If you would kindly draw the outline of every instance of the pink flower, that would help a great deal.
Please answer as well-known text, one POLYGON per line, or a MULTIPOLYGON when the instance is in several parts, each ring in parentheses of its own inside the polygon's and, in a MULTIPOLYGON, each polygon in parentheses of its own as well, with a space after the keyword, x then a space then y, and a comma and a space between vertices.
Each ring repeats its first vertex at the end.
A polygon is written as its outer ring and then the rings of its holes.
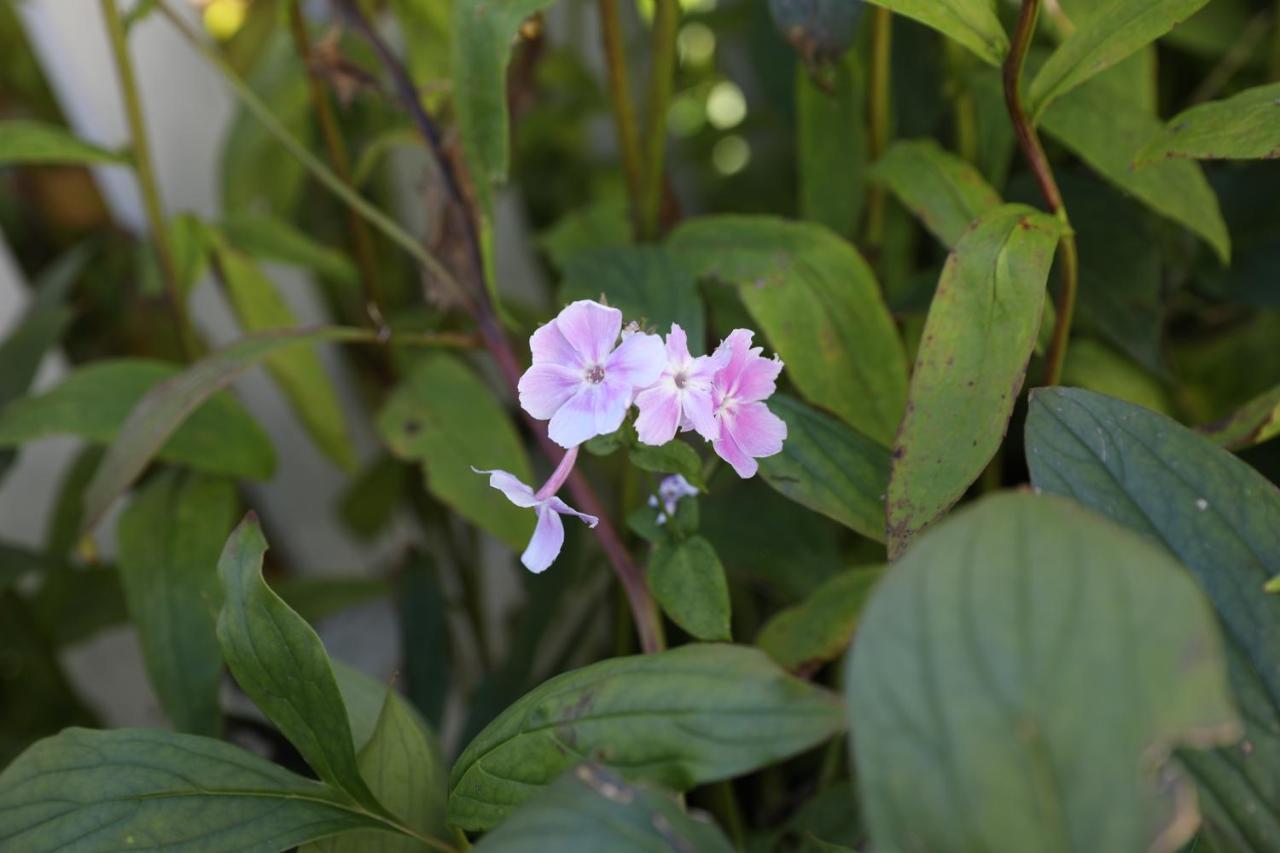
POLYGON ((686 332, 674 322, 666 341, 666 365, 656 383, 638 393, 635 400, 640 412, 635 424, 640 442, 652 445, 662 445, 673 439, 678 427, 693 428, 707 440, 713 441, 719 437, 719 426, 714 416, 712 396, 712 381, 715 374, 728 363, 730 353, 722 347, 712 356, 691 357, 688 349, 686 332))
POLYGON ((585 299, 566 306, 555 319, 539 328, 530 339, 533 363, 518 382, 520 404, 533 418, 550 419, 549 438, 569 449, 595 436, 613 432, 620 427, 638 389, 653 384, 661 374, 666 361, 661 339, 653 334, 631 333, 615 348, 622 324, 621 311, 585 299))
MULTIPOLYGON (((599 518, 576 511, 554 495, 543 496, 546 486, 537 493, 530 487, 508 472, 497 470, 484 471, 473 468, 476 473, 489 475, 489 485, 501 491, 515 506, 535 509, 537 516, 535 531, 521 558, 522 564, 533 573, 541 573, 549 567, 559 554, 564 542, 564 528, 559 515, 574 515, 581 519, 590 527, 595 528, 599 518)), ((570 458, 569 467, 573 464, 570 458)))
POLYGON ((728 352, 727 363, 714 375, 713 386, 714 415, 719 425, 719 432, 713 443, 714 451, 732 466, 742 479, 752 477, 758 469, 755 459, 780 453, 787 431, 786 424, 769 410, 763 401, 774 393, 776 379, 784 364, 776 358, 768 359, 761 356, 762 348, 751 346, 753 334, 750 330, 736 329, 720 344, 715 355, 719 357, 722 351, 728 352))

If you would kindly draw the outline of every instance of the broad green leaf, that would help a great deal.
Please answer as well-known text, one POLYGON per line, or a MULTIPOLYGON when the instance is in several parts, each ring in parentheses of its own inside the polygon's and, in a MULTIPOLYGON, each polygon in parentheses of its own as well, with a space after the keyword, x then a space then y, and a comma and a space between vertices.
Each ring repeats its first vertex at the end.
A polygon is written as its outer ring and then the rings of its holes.
POLYGON ((786 365, 785 374, 810 402, 828 409, 875 440, 888 444, 905 408, 907 365, 902 344, 871 270, 855 248, 824 227, 811 223, 795 223, 764 216, 713 216, 688 221, 674 231, 668 242, 697 273, 736 285, 743 302, 786 365))
POLYGON ((989 212, 960 240, 947 260, 929 311, 911 382, 910 401, 894 446, 885 517, 891 558, 899 554, 910 539, 954 504, 981 473, 1001 443, 1021 387, 1041 322, 1046 282, 1060 232, 1058 220, 1024 205, 1004 205, 989 212))
POLYGON ((1000 195, 971 164, 944 149, 932 139, 895 142, 872 167, 872 179, 883 183, 912 211, 925 227, 948 247, 953 247, 973 222, 1001 203, 1000 195))
MULTIPOLYGON (((71 372, 60 384, 38 396, 19 398, 0 411, 0 447, 15 447, 32 440, 59 434, 72 434, 95 443, 119 445, 118 437, 125 434, 130 413, 139 402, 179 376, 178 365, 142 359, 120 359, 94 362, 71 372)), ((269 477, 274 466, 274 453, 268 437, 230 395, 213 396, 211 392, 189 406, 190 417, 184 424, 156 437, 149 457, 211 473, 259 479, 269 477)))
POLYGON ((834 695, 783 673, 760 651, 746 647, 715 644, 691 644, 664 652, 607 660, 556 676, 522 697, 479 734, 458 758, 451 773, 450 822, 466 830, 490 829, 569 768, 586 759, 595 760, 635 781, 647 781, 678 791, 743 774, 804 751, 836 734, 842 728, 842 705, 834 695))
POLYGON ((1103 80, 1099 79, 1080 87, 1054 102, 1041 119, 1044 129, 1119 189, 1134 196, 1156 212, 1185 226, 1204 239, 1224 263, 1230 258, 1230 239, 1215 195, 1197 163, 1168 161, 1135 170, 1131 165, 1139 149, 1161 130, 1161 124, 1155 116, 1137 107, 1103 80))
POLYGON ((1217 445, 1235 450, 1263 443, 1280 434, 1280 385, 1257 396, 1226 417, 1201 428, 1201 432, 1217 445))
POLYGON ((870 591, 882 574, 882 570, 874 567, 859 567, 835 575, 798 604, 780 611, 765 624, 756 639, 756 644, 781 666, 792 672, 810 673, 843 654, 848 647, 861 611, 870 591))
POLYGON ((438 727, 441 723, 450 691, 452 666, 451 641, 449 630, 450 605, 444 589, 439 570, 429 555, 414 552, 400 571, 396 600, 400 617, 401 646, 403 657, 402 667, 407 695, 430 723, 438 727))
POLYGON ((644 246, 623 246, 576 252, 566 260, 560 294, 563 303, 581 299, 603 300, 609 305, 622 311, 626 322, 635 321, 665 337, 672 323, 680 324, 688 336, 691 353, 703 354, 705 345, 705 319, 695 273, 681 264, 679 256, 664 247, 644 246))
POLYGON ((865 113, 863 76, 856 51, 849 50, 834 66, 827 89, 818 86, 803 63, 796 63, 796 160, 799 184, 799 209, 803 218, 824 225, 841 236, 851 239, 857 232, 866 196, 867 131, 865 113))
POLYGON ((12 164, 68 164, 77 165, 128 164, 129 158, 123 153, 109 150, 78 139, 64 128, 38 121, 10 119, 0 122, 0 166, 12 164))
MULTIPOLYGON (((1206 817, 1216 830, 1233 838, 1233 849, 1280 850, 1280 710, 1280 597, 1262 593, 1265 582, 1280 572, 1280 491, 1245 463, 1171 420, 1143 408, 1079 389, 1039 389, 1032 395, 1026 428, 1027 459, 1033 484, 1044 491, 1065 494, 1164 545, 1190 569, 1218 611, 1227 643, 1231 682, 1247 723, 1242 746, 1180 756, 1199 783, 1206 817)), ((1195 691, 1186 685, 1178 695, 1195 696, 1195 691)), ((1158 589, 1153 586, 1142 593, 1144 600, 1158 589)))
MULTIPOLYGON (((275 352, 266 357, 265 364, 316 445, 343 470, 353 472, 357 463, 342 405, 314 347, 292 347, 275 352)), ((219 241, 215 251, 219 271, 241 326, 249 333, 296 329, 298 323, 292 311, 272 282, 253 261, 238 251, 219 241)))
POLYGON ((231 245, 248 255, 262 260, 273 261, 302 267, 345 284, 353 285, 358 283, 358 274, 353 263, 342 251, 320 243, 282 219, 257 213, 241 212, 227 217, 219 226, 219 231, 231 245))
POLYGON ((1037 120, 1052 102, 1091 78, 1143 48, 1171 30, 1206 4, 1207 0, 1110 0, 1092 7, 1087 14, 1074 17, 1075 30, 1045 61, 1030 84, 1027 99, 1027 112, 1037 120))
POLYGON ((890 455, 886 448, 845 424, 786 395, 778 394, 770 399, 769 408, 787 424, 788 434, 780 454, 760 459, 760 473, 765 482, 790 499, 830 518, 865 536, 880 541, 884 538, 884 496, 889 477, 890 455))
POLYGON ((872 841, 876 849, 946 851, 1086 850, 1101 853, 1178 850, 1198 826, 1194 790, 1168 753, 1178 745, 1204 747, 1237 741, 1241 728, 1228 686, 1221 641, 1211 610, 1189 573, 1160 547, 1062 498, 1008 491, 982 500, 927 531, 887 573, 864 610, 852 650, 847 682, 853 758, 872 841))
POLYGON ((632 230, 626 201, 622 199, 605 198, 587 204, 564 215, 538 237, 538 244, 556 268, 563 271, 572 257, 580 252, 628 246, 632 240, 632 230))
POLYGON ((701 853, 732 853, 733 847, 711 820, 692 815, 683 810, 671 794, 643 785, 631 784, 606 768, 592 764, 583 764, 567 772, 512 813, 511 817, 481 839, 475 848, 478 853, 544 853, 548 851, 586 850, 613 853, 663 853, 667 851, 697 851, 701 853))
POLYGON ((308 622, 314 624, 332 615, 365 603, 387 597, 390 590, 387 581, 377 577, 341 576, 325 577, 312 576, 287 578, 273 584, 273 588, 285 603, 308 622))
POLYGON ((1245 90, 1227 99, 1197 105, 1179 114, 1169 121, 1164 129, 1137 152, 1135 160, 1138 167, 1164 159, 1183 158, 1216 160, 1223 159, 1274 159, 1280 157, 1280 82, 1245 90))
POLYGON ((221 549, 236 519, 237 499, 233 482, 196 473, 169 470, 161 473, 144 486, 121 517, 117 530, 119 571, 131 620, 138 633, 149 678, 169 719, 179 731, 216 737, 222 729, 218 698, 223 663, 214 627, 221 597, 216 568, 221 549))
POLYGON ((630 449, 629 456, 631 463, 640 469, 656 473, 678 474, 682 476, 692 485, 702 491, 706 491, 706 485, 702 473, 702 461, 696 450, 686 442, 677 439, 660 446, 637 443, 630 449))
POLYGON ((371 539, 384 530, 402 506, 410 480, 410 467, 386 453, 379 455, 363 467, 344 490, 341 497, 338 511, 347 528, 362 539, 371 539))
MULTIPOLYGON (((228 442, 228 428, 221 424, 216 432, 207 423, 197 430, 196 423, 203 416, 202 404, 267 356, 286 347, 328 341, 369 340, 370 334, 363 330, 340 327, 317 327, 269 332, 246 336, 211 354, 161 382, 149 382, 126 397, 114 392, 106 395, 100 387, 89 386, 107 401, 116 417, 112 418, 110 434, 96 440, 112 442, 85 494, 85 530, 94 527, 114 499, 132 484, 154 457, 198 467, 202 457, 194 453, 192 460, 167 458, 165 454, 185 431, 228 442), (172 435, 173 443, 166 445, 172 435)), ((7 412, 0 416, 0 444, 3 440, 7 412)), ((253 446, 243 436, 230 446, 237 447, 253 446)), ((234 474, 225 465, 213 472, 234 474)), ((256 476, 269 476, 270 464, 265 472, 256 476)), ((201 453, 209 456, 208 448, 201 447, 201 453)), ((83 413, 86 409, 76 406, 75 411, 83 413)), ((91 366, 72 375, 82 375, 91 366)))
POLYGON ((360 807, 339 791, 295 774, 230 744, 204 737, 145 729, 90 730, 72 727, 31 747, 0 774, 0 848, 36 853, 76 850, 93 851, 167 848, 232 853, 272 853, 315 839, 351 830, 379 828, 394 832, 394 825, 360 807))
POLYGON ((1009 40, 998 17, 995 0, 869 0, 874 4, 923 23, 964 46, 991 65, 1000 65, 1009 49, 1009 40))
POLYGON ((396 388, 378 416, 379 432, 391 451, 399 457, 423 463, 428 491, 466 518, 518 550, 524 549, 534 529, 535 513, 512 505, 500 492, 489 487, 487 478, 474 472, 473 468, 506 470, 526 483, 532 483, 532 469, 509 416, 486 384, 458 359, 440 353, 424 357, 396 388))
POLYGON ((1132 402, 1153 410, 1172 415, 1174 408, 1169 396, 1159 382, 1140 367, 1105 345, 1091 339, 1077 337, 1072 340, 1063 367, 1061 384, 1088 389, 1132 402))
POLYGON ((261 574, 267 543, 252 512, 232 533, 217 564, 224 600, 217 622, 217 637, 228 667, 242 689, 292 743, 318 776, 377 814, 385 814, 359 772, 347 712, 325 649, 316 632, 266 585, 261 574))
POLYGON ((128 615, 118 571, 114 568, 58 566, 56 571, 49 572, 43 585, 27 602, 33 616, 48 639, 57 647, 65 647, 92 637, 105 628, 126 623, 128 615))
POLYGON ((668 617, 693 637, 707 641, 728 641, 730 637, 730 601, 729 590, 723 567, 712 545, 700 535, 659 544, 650 557, 647 574, 652 593, 668 617))

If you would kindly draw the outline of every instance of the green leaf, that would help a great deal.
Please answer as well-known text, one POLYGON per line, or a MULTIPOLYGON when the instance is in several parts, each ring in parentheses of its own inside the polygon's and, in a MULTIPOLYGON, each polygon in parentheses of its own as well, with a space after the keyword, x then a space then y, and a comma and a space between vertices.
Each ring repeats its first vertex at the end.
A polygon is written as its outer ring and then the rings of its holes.
POLYGON ((1000 65, 1009 49, 1009 40, 998 17, 995 0, 868 0, 874 4, 923 23, 964 46, 991 65, 1000 65))
POLYGON ((632 240, 632 230, 626 201, 622 199, 605 198, 591 202, 564 215, 538 237, 538 244, 556 268, 563 271, 572 257, 580 252, 628 246, 632 240))
POLYGON ((394 825, 366 811, 338 791, 295 774, 229 744, 197 736, 145 729, 88 730, 72 727, 31 747, 0 775, 0 847, 32 853, 137 849, 141 846, 233 853, 270 853, 333 834, 356 829, 394 830, 394 825))
POLYGON ((452 661, 449 627, 450 607, 437 566, 429 555, 414 552, 402 568, 395 598, 400 616, 400 634, 403 657, 402 666, 406 693, 430 723, 439 726, 443 719, 452 681, 450 677, 452 661))
POLYGON ((0 166, 12 164, 69 164, 74 165, 129 164, 129 157, 123 153, 108 150, 80 140, 64 128, 38 121, 10 119, 0 122, 0 166))
POLYGON ((385 812, 360 775, 346 709, 324 646, 314 630, 264 583, 261 572, 267 544, 255 517, 251 512, 231 535, 217 565, 225 599, 217 621, 217 636, 226 662, 237 683, 295 747, 320 778, 343 791, 377 815, 385 812))
POLYGON ((273 585, 273 589, 288 606, 309 623, 315 624, 330 616, 356 606, 387 597, 390 591, 388 583, 380 578, 354 576, 350 577, 335 576, 331 577, 296 577, 283 579, 273 585))
POLYGON ((925 227, 948 247, 953 247, 974 221, 1001 203, 1000 195, 971 164, 944 149, 935 141, 927 139, 895 142, 872 167, 872 179, 886 185, 903 204, 912 211, 925 227))
POLYGON ((861 567, 841 572, 825 582, 800 603, 776 613, 762 628, 755 643, 781 666, 792 672, 810 673, 843 654, 848 647, 865 601, 883 572, 879 567, 861 567))
POLYGON ((215 570, 221 549, 236 519, 237 499, 233 482, 221 478, 172 470, 161 473, 145 485, 120 519, 118 530, 118 557, 120 576, 131 620, 138 633, 149 678, 168 717, 179 731, 216 737, 222 730, 218 696, 222 673, 222 659, 215 633, 215 618, 222 598, 215 570))
POLYGON ((12 332, 0 344, 0 408, 27 392, 45 355, 51 347, 61 339, 72 319, 72 311, 65 305, 67 294, 93 255, 87 245, 82 244, 68 251, 40 272, 32 287, 35 297, 12 332))
POLYGON ((652 551, 647 573, 651 591, 663 610, 678 626, 697 639, 707 641, 730 641, 730 601, 729 590, 723 567, 712 545, 700 535, 660 544, 652 551))
POLYGON ((1079 156, 1103 177, 1123 191, 1134 196, 1156 212, 1185 226, 1204 239, 1226 264, 1230 256, 1230 238, 1215 195, 1197 164, 1188 162, 1167 161, 1136 170, 1130 167, 1140 148, 1161 130, 1161 124, 1155 116, 1131 103, 1100 77, 1056 101, 1044 114, 1042 124, 1051 135, 1079 156))
POLYGON ((693 355, 702 354, 705 346, 705 318, 695 274, 681 265, 679 256, 664 247, 644 246, 623 246, 575 252, 565 263, 560 298, 565 303, 581 299, 601 300, 602 295, 607 304, 622 311, 626 322, 635 321, 665 336, 673 322, 685 329, 693 355))
POLYGON ((1045 61, 1030 84, 1027 99, 1027 112, 1037 120, 1056 99, 1153 42, 1204 6, 1207 0, 1109 0, 1091 8, 1087 14, 1074 17, 1075 30, 1045 61))
MULTIPOLYGON (((114 391, 91 387, 93 392, 105 397, 116 417, 110 422, 120 428, 97 440, 112 442, 85 494, 85 530, 94 527, 113 500, 133 483, 153 458, 166 459, 165 454, 185 431, 203 435, 207 442, 214 437, 237 448, 254 445, 243 437, 230 444, 226 424, 218 424, 219 432, 209 428, 211 424, 196 426, 202 415, 201 405, 267 356, 285 347, 324 341, 369 340, 370 334, 363 330, 340 327, 319 327, 268 332, 246 336, 211 354, 160 383, 151 382, 126 397, 114 391), (172 435, 173 443, 166 445, 172 435)), ((201 456, 192 453, 192 459, 167 459, 200 468, 201 456)), ((0 417, 0 444, 4 439, 8 411, 0 417)), ((233 473, 225 465, 214 473, 233 473)), ((208 447, 200 447, 201 453, 209 455, 208 447)), ((269 464, 266 472, 252 476, 269 476, 269 464)), ((75 411, 83 413, 84 408, 76 404, 75 411)))
POLYGON ((465 830, 491 829, 514 809, 584 758, 595 760, 635 781, 649 781, 677 791, 739 775, 799 753, 831 737, 842 728, 842 705, 834 695, 785 674, 756 649, 718 644, 691 644, 660 653, 607 660, 552 678, 510 706, 469 744, 452 768, 449 821, 465 830))
POLYGON ((411 468, 385 452, 379 455, 363 467, 343 491, 339 506, 339 514, 348 529, 364 540, 372 539, 390 524, 408 492, 411 468))
POLYGON ((1077 337, 1072 339, 1063 368, 1061 384, 1104 393, 1167 414, 1173 414, 1173 405, 1167 393, 1158 381, 1140 367, 1104 345, 1088 338, 1077 337))
POLYGON ((1029 850, 1175 851, 1197 827, 1194 791, 1168 755, 1176 745, 1206 746, 1234 742, 1240 733, 1214 617, 1191 576, 1162 549, 1062 498, 1010 491, 981 500, 923 535, 877 586, 863 614, 852 651, 847 684, 853 755, 872 842, 877 849, 1022 853, 1029 850))
MULTIPOLYGON (((320 360, 318 352, 313 347, 292 347, 272 353, 265 360, 266 365, 304 427, 319 448, 344 471, 353 472, 357 463, 343 409, 333 385, 320 360)), ((252 260, 218 240, 215 251, 218 269, 240 323, 247 333, 295 329, 299 325, 292 311, 272 282, 252 260)))
POLYGON ((867 537, 880 541, 884 538, 884 496, 889 474, 890 458, 888 450, 856 430, 786 395, 778 394, 771 398, 768 405, 787 425, 787 438, 780 453, 760 460, 760 473, 765 482, 793 501, 828 517, 867 537))
POLYGON ((855 248, 824 227, 811 223, 795 223, 764 216, 714 216, 690 220, 675 230, 668 242, 699 275, 735 284, 744 304, 786 364, 785 374, 812 403, 827 408, 870 437, 888 444, 905 408, 907 368, 903 346, 873 274, 855 248))
POLYGON ((701 853, 730 853, 734 848, 713 823, 683 811, 673 796, 649 786, 630 784, 609 770, 595 764, 583 764, 566 773, 512 813, 511 817, 475 845, 476 853, 544 853, 548 851, 586 850, 613 853, 658 853, 662 851, 697 851, 701 853))
POLYGON ((1280 156, 1280 82, 1248 89, 1226 99, 1200 104, 1182 112, 1169 121, 1165 128, 1138 151, 1135 160, 1138 167, 1169 158, 1218 159, 1274 159, 1280 156))
POLYGON ((92 637, 103 629, 128 622, 128 615, 118 571, 114 568, 62 566, 48 574, 45 582, 28 601, 32 615, 54 646, 65 647, 92 637))
MULTIPOLYGON (((142 399, 171 383, 179 373, 179 367, 170 363, 140 359, 120 359, 95 362, 73 370, 58 386, 38 396, 19 398, 0 411, 0 446, 15 447, 36 439, 59 434, 71 434, 96 443, 119 445, 118 437, 127 433, 129 414, 142 399)), ((149 457, 211 473, 259 479, 269 477, 274 467, 274 453, 268 437, 237 402, 228 395, 212 396, 212 392, 189 406, 190 417, 185 424, 156 437, 149 457)))
POLYGON ((1224 418, 1202 427, 1201 432, 1214 443, 1225 448, 1236 450, 1266 442, 1280 434, 1280 385, 1255 397, 1224 418))
POLYGON ((489 487, 487 478, 474 472, 471 468, 507 470, 526 483, 532 483, 532 469, 508 414, 498 403, 493 393, 465 364, 450 356, 435 353, 422 359, 396 388, 378 416, 378 430, 391 451, 399 457, 423 463, 429 491, 460 514, 517 550, 523 550, 532 534, 536 518, 531 511, 513 506, 500 492, 489 487))
POLYGON ((847 51, 842 59, 834 65, 827 90, 818 86, 803 63, 796 63, 796 160, 799 182, 799 208, 803 218, 822 224, 850 240, 857 232, 866 196, 866 166, 868 147, 862 73, 857 51, 847 51))
POLYGON ((900 553, 909 540, 957 501, 981 473, 1001 443, 1022 384, 1041 322, 1046 282, 1061 228, 1057 220, 1024 205, 1004 205, 988 213, 961 239, 947 260, 929 311, 911 383, 910 401, 894 446, 886 509, 890 557, 900 553))
POLYGON ((344 284, 355 285, 360 281, 355 266, 343 252, 319 242, 282 219, 257 213, 241 212, 227 217, 217 229, 233 247, 255 258, 288 264, 305 268, 344 284))
POLYGON ((629 455, 631 463, 642 470, 658 473, 679 474, 700 491, 706 491, 707 487, 702 474, 702 460, 694 448, 681 440, 675 439, 664 445, 657 446, 638 443, 631 448, 629 455))
MULTIPOLYGON (((1280 779, 1275 772, 1280 750, 1280 597, 1262 593, 1266 581, 1280 572, 1280 491, 1245 463, 1167 417, 1081 389, 1040 389, 1032 394, 1026 429, 1027 459, 1033 484, 1044 491, 1064 494, 1163 544, 1191 570, 1218 612, 1226 638, 1232 685, 1247 724, 1242 747, 1181 756, 1199 782, 1207 820, 1236 841, 1232 849, 1280 849, 1280 779)), ((1178 695, 1193 697, 1196 691, 1187 684, 1178 695)), ((1154 587, 1143 591, 1144 599, 1158 589, 1154 587)))

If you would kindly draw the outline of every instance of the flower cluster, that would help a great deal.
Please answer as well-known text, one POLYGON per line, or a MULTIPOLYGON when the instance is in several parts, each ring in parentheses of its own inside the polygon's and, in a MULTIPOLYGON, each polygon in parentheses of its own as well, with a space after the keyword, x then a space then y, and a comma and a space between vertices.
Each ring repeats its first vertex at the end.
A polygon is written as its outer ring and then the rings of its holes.
POLYGON ((593 437, 618 431, 633 403, 638 410, 635 426, 640 442, 659 446, 672 440, 678 431, 696 431, 744 479, 756 474, 757 459, 779 453, 787 433, 786 424, 763 403, 774 392, 782 361, 763 357, 761 347, 752 347, 753 331, 738 328, 729 334, 711 355, 691 356, 685 331, 675 323, 666 338, 629 328, 624 330, 622 311, 585 299, 566 306, 555 319, 540 327, 531 337, 532 365, 518 381, 520 405, 534 418, 549 421, 548 437, 569 451, 553 476, 537 493, 506 472, 492 471, 490 483, 518 506, 537 509, 539 525, 521 561, 535 573, 544 570, 559 552, 563 539, 562 514, 576 514, 594 527, 596 518, 578 513, 554 496, 576 460, 578 446, 593 437))

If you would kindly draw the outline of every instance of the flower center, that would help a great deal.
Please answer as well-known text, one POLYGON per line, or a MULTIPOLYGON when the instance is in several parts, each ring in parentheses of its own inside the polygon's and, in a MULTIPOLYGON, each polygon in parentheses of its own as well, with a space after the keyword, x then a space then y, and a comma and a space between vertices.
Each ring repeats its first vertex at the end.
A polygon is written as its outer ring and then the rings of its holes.
POLYGON ((673 378, 674 383, 677 389, 681 389, 685 388, 687 381, 687 375, 682 371, 675 374, 673 378))
POLYGON ((596 364, 588 368, 585 375, 587 381, 593 384, 600 384, 605 379, 605 370, 602 365, 596 364))

